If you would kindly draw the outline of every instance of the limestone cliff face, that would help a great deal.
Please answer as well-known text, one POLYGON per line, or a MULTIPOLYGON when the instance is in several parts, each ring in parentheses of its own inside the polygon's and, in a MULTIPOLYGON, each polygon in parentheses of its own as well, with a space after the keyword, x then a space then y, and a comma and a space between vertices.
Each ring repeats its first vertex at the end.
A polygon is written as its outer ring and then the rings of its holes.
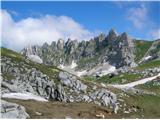
POLYGON ((107 53, 106 57, 107 57, 106 61, 108 61, 112 64, 113 64, 117 67, 130 66, 130 67, 134 66, 135 62, 134 64, 134 56, 135 58, 134 54, 135 50, 134 45, 134 41, 129 37, 127 33, 123 33, 119 36, 116 36, 116 34, 112 32, 112 35, 109 34, 108 40, 109 46, 109 51, 107 51, 107 53), (110 38, 112 39, 109 39, 110 38))
POLYGON ((43 61, 46 64, 54 65, 57 66, 61 64, 66 65, 70 65, 74 59, 74 61, 79 65, 76 67, 78 70, 83 69, 90 69, 94 67, 100 63, 107 62, 111 64, 116 66, 117 68, 125 66, 129 66, 129 67, 134 65, 134 42, 129 36, 127 33, 122 33, 124 34, 119 35, 112 29, 111 28, 108 35, 102 34, 88 41, 82 41, 78 42, 78 40, 73 40, 69 39, 65 42, 64 40, 60 39, 56 42, 53 41, 51 45, 49 45, 46 43, 41 46, 31 46, 23 49, 21 53, 24 55, 31 54, 35 54, 39 56, 43 61))

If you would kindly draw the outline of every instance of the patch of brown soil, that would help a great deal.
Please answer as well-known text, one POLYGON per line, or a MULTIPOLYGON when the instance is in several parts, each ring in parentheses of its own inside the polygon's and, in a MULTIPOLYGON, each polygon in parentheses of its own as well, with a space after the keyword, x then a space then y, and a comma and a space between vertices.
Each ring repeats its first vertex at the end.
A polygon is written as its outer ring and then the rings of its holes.
POLYGON ((30 115, 30 118, 39 119, 39 118, 43 119, 46 118, 51 119, 55 118, 59 119, 60 118, 62 119, 67 117, 70 118, 89 118, 87 119, 96 118, 116 118, 115 114, 110 110, 105 107, 102 107, 94 104, 86 103, 69 103, 55 102, 40 102, 32 100, 22 100, 8 99, 4 99, 10 102, 16 103, 22 105, 26 108, 26 112, 30 115))

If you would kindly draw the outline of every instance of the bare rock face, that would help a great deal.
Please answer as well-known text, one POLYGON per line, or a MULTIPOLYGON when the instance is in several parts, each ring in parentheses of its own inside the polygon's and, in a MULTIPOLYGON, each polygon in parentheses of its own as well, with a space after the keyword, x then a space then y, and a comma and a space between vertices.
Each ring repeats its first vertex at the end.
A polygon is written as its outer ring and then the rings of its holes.
POLYGON ((116 66, 117 68, 125 66, 133 67, 135 65, 134 60, 134 41, 129 37, 127 33, 124 33, 119 36, 117 38, 115 34, 112 34, 114 35, 109 37, 114 39, 112 40, 108 40, 110 44, 109 51, 107 51, 107 57, 106 55, 107 60, 105 60, 111 62, 109 63, 116 66))
POLYGON ((63 50, 64 46, 64 40, 63 39, 59 39, 57 43, 57 49, 59 50, 63 50))
POLYGON ((56 44, 56 42, 52 42, 51 46, 46 43, 44 45, 40 46, 34 46, 26 48, 20 52, 24 55, 32 54, 35 55, 39 56, 42 60, 44 64, 47 64, 57 66, 64 64, 63 65, 67 66, 71 65, 72 61, 76 61, 77 65, 75 69, 75 70, 79 71, 80 70, 90 70, 95 67, 99 64, 104 62, 108 62, 112 65, 116 66, 116 68, 125 67, 132 67, 136 65, 134 61, 134 41, 129 36, 127 33, 122 33, 124 34, 118 35, 117 32, 113 29, 111 29, 108 35, 102 34, 87 41, 75 40, 67 39, 69 40, 65 41, 61 39, 60 38, 56 44))
POLYGON ((108 107, 112 107, 114 111, 118 107, 117 102, 116 94, 113 93, 104 89, 103 89, 96 87, 98 89, 94 89, 90 86, 93 86, 87 84, 76 76, 73 75, 66 72, 60 71, 56 74, 57 77, 53 79, 49 78, 48 75, 43 73, 35 68, 25 67, 26 65, 27 67, 26 63, 22 62, 20 63, 16 63, 12 61, 8 58, 6 57, 2 57, 2 73, 4 77, 1 82, 2 83, 2 87, 1 92, 3 97, 3 94, 12 93, 19 93, 23 94, 31 93, 34 95, 39 96, 46 99, 51 101, 72 102, 92 102, 96 104, 108 107), (4 73, 6 73, 10 76, 13 76, 10 78, 6 77, 4 73), (16 67, 19 65, 21 67, 16 67))
POLYGON ((111 29, 108 34, 107 39, 109 44, 113 44, 116 39, 117 39, 118 35, 114 29, 111 29))
POLYGON ((82 82, 78 80, 73 76, 69 74, 66 72, 60 72, 59 75, 60 82, 64 85, 65 85, 72 88, 73 90, 78 91, 86 91, 87 87, 87 86, 82 83, 82 82))
POLYGON ((7 102, 3 100, 1 100, 1 107, 0 105, 1 113, 1 118, 14 119, 24 119, 29 118, 29 116, 26 112, 24 107, 20 105, 13 103, 7 102))
POLYGON ((74 101, 81 102, 92 102, 96 104, 108 107, 112 107, 115 113, 117 112, 118 108, 117 99, 116 94, 113 93, 105 89, 99 89, 93 90, 93 88, 88 88, 87 85, 86 85, 80 81, 76 79, 77 78, 65 72, 60 72, 59 75, 59 79, 61 82, 62 83, 61 88, 61 94, 62 92, 64 99, 65 97, 67 101, 74 102, 74 101), (69 94, 68 92, 64 90, 65 86, 67 86, 69 90, 69 94), (62 91, 62 87, 63 88, 63 92, 62 91), (91 92, 86 92, 89 91, 91 92))
POLYGON ((13 79, 9 80, 6 79, 8 78, 3 78, 1 82, 2 84, 2 88, 6 89, 5 91, 2 90, 2 93, 6 91, 7 89, 8 91, 9 92, 28 92, 32 93, 36 95, 39 95, 47 99, 50 98, 54 99, 54 81, 50 80, 49 81, 49 77, 41 72, 41 71, 36 70, 36 68, 30 68, 25 67, 25 64, 21 64, 21 69, 17 67, 15 67, 21 63, 11 63, 13 62, 9 59, 5 57, 3 57, 2 60, 3 64, 2 65, 2 73, 7 73, 11 76, 13 76, 13 79), (8 61, 8 64, 5 64, 4 61, 8 61))

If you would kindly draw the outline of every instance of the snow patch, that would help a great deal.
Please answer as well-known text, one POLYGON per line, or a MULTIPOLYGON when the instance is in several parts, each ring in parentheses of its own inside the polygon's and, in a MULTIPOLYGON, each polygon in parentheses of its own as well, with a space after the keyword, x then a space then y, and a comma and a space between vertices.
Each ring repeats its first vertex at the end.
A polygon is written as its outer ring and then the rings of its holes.
POLYGON ((26 93, 6 93, 2 94, 2 98, 12 98, 16 99, 27 100, 32 99, 33 100, 46 102, 49 101, 39 96, 35 95, 31 93, 26 92, 28 93, 26 93))
POLYGON ((148 56, 144 58, 144 60, 148 60, 148 59, 152 58, 152 56, 148 56))
POLYGON ((152 59, 152 56, 148 55, 150 56, 147 56, 143 58, 142 59, 139 63, 143 63, 141 62, 146 61, 152 59))
POLYGON ((106 70, 104 70, 100 71, 99 76, 103 76, 109 74, 109 73, 113 73, 116 69, 116 67, 115 66, 111 66, 106 70))
POLYGON ((61 63, 58 67, 62 69, 66 67, 62 64, 61 63))
POLYGON ((87 72, 87 70, 82 70, 84 71, 78 71, 77 70, 76 75, 80 77, 81 76, 86 74, 87 72))
POLYGON ((77 65, 73 60, 72 63, 70 67, 72 69, 76 67, 77 67, 77 65))
POLYGON ((65 70, 70 69, 75 69, 73 68, 77 67, 77 65, 74 61, 74 59, 71 64, 72 65, 66 65, 66 66, 62 64, 61 63, 58 67, 65 70))
POLYGON ((35 55, 28 55, 28 58, 32 61, 38 63, 43 63, 43 61, 39 56, 35 55))
POLYGON ((100 77, 104 75, 108 75, 106 74, 112 73, 116 71, 116 67, 113 65, 111 65, 107 62, 100 64, 97 66, 88 71, 87 75, 100 76, 100 77))

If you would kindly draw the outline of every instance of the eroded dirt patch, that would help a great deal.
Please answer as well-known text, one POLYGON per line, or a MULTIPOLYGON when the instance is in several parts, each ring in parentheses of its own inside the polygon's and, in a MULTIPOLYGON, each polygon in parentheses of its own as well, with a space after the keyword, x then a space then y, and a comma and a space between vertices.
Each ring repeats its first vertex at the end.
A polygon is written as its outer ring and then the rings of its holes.
POLYGON ((113 110, 108 109, 105 107, 104 107, 89 103, 69 103, 53 102, 40 102, 32 100, 22 100, 8 99, 4 99, 7 101, 15 103, 22 105, 26 108, 26 112, 30 115, 30 118, 42 118, 40 119, 46 118, 50 119, 57 118, 62 118, 60 119, 67 118, 89 118, 87 119, 94 118, 116 118, 115 114, 111 111, 113 110))

